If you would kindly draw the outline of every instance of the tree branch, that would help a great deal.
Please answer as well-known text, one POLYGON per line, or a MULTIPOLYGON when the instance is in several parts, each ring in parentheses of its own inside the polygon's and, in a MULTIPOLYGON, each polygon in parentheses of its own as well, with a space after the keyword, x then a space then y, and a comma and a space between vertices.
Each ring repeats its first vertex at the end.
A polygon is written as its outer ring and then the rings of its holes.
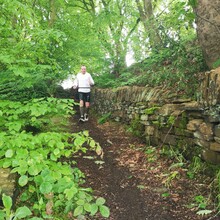
POLYGON ((139 17, 136 21, 135 25, 134 26, 127 35, 125 40, 127 43, 128 39, 135 30, 141 20, 139 17))
POLYGON ((196 12, 196 16, 205 21, 209 23, 215 27, 220 34, 220 29, 218 25, 218 24, 215 23, 201 16, 196 12))

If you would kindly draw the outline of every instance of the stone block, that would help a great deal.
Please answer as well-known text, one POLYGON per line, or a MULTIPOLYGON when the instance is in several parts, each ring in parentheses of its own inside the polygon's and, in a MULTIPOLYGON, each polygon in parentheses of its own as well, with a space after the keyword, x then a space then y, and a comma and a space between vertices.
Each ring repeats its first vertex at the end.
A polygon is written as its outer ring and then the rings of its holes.
POLYGON ((146 136, 146 143, 150 145, 158 146, 159 144, 160 143, 158 138, 154 136, 146 136))
POLYGON ((149 120, 153 121, 158 120, 159 120, 159 115, 149 115, 149 120))
POLYGON ((145 129, 145 134, 148 136, 154 135, 155 127, 153 126, 146 126, 145 129))
POLYGON ((175 117, 182 115, 183 111, 184 110, 176 110, 174 111, 173 111, 171 115, 175 117))
POLYGON ((193 132, 185 129, 177 128, 175 126, 174 130, 174 134, 180 136, 188 137, 192 138, 193 136, 193 132))
POLYGON ((167 134, 161 134, 160 138, 161 142, 163 142, 165 144, 169 144, 174 146, 177 145, 177 141, 176 136, 167 134))
POLYGON ((220 123, 218 126, 217 124, 214 128, 214 134, 215 136, 220 138, 220 123))
POLYGON ((208 141, 213 140, 213 126, 212 124, 203 122, 203 123, 200 124, 198 128, 198 131, 203 135, 203 139, 207 140, 208 141))
POLYGON ((194 119, 204 119, 205 118, 203 114, 203 111, 201 110, 199 111, 187 111, 187 114, 189 118, 194 119))
POLYGON ((149 117, 149 115, 141 115, 141 116, 140 120, 145 121, 147 121, 149 117))
POLYGON ((210 145, 210 150, 220 152, 220 144, 216 142, 212 142, 210 145))
POLYGON ((187 125, 187 129, 191 131, 196 131, 200 125, 201 124, 204 122, 202 119, 192 119, 194 120, 190 120, 187 125))
POLYGON ((161 133, 168 134, 174 134, 175 132, 174 131, 174 127, 163 127, 159 129, 161 132, 161 133))
POLYGON ((198 102, 196 101, 190 101, 192 102, 183 103, 181 104, 180 109, 183 110, 192 111, 196 111, 200 110, 200 106, 198 102))
POLYGON ((162 106, 159 110, 159 114, 164 116, 168 116, 172 114, 174 112, 180 110, 181 106, 181 104, 166 104, 162 106))
POLYGON ((149 126, 150 125, 149 121, 140 121, 140 123, 146 126, 149 126))
POLYGON ((220 116, 218 115, 214 115, 212 116, 208 116, 208 121, 212 123, 219 123, 220 121, 220 116))
POLYGON ((203 135, 199 132, 197 131, 193 133, 193 136, 198 139, 201 139, 202 141, 203 137, 203 135))
POLYGON ((199 146, 203 148, 204 149, 209 149, 210 147, 210 142, 208 141, 206 141, 202 139, 196 139, 198 138, 194 139, 194 143, 199 146))
MULTIPOLYGON (((186 137, 185 136, 182 140, 184 144, 186 145, 184 146, 190 147, 195 146, 195 142, 194 138, 186 137)), ((178 144, 179 143, 182 141, 180 140, 178 140, 178 144)))
POLYGON ((218 137, 214 137, 214 140, 218 143, 220 143, 220 138, 218 137))
POLYGON ((208 162, 215 164, 220 164, 220 153, 206 149, 206 150, 203 151, 202 154, 203 159, 208 162))

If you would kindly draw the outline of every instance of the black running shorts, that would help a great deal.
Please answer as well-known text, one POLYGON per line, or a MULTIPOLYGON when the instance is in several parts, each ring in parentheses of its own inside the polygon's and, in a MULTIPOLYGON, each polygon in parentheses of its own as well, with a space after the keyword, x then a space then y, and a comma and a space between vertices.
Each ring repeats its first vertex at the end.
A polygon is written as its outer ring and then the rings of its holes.
POLYGON ((89 93, 85 93, 79 92, 79 100, 83 100, 85 102, 90 102, 90 91, 89 93))

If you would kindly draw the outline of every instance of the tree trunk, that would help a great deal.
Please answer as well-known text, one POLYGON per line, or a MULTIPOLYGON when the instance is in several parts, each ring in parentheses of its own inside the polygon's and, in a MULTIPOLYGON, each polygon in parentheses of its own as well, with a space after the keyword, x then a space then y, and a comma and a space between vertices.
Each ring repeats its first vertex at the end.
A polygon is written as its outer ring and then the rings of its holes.
POLYGON ((55 0, 50 0, 50 11, 49 24, 49 28, 52 28, 53 24, 54 25, 56 18, 56 13, 55 0))
POLYGON ((197 5, 195 9, 196 15, 197 33, 199 41, 203 51, 204 57, 209 68, 211 69, 215 66, 213 66, 218 59, 218 63, 220 63, 220 9, 220 1, 218 0, 199 0, 197 5))
POLYGON ((150 0, 143 0, 143 2, 141 5, 140 0, 136 0, 137 7, 140 15, 141 22, 143 23, 145 31, 148 35, 150 44, 152 48, 156 48, 160 47, 161 43, 162 42, 157 28, 155 22, 155 18, 153 12, 152 1, 150 0))

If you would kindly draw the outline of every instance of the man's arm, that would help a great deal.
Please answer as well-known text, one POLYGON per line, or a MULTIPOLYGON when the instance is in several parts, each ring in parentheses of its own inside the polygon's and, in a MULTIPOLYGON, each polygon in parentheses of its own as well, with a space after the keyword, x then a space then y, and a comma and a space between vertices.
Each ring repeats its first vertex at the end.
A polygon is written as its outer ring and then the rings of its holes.
POLYGON ((90 78, 89 81, 91 82, 89 82, 92 87, 94 84, 95 84, 93 79, 91 75, 90 74, 90 78))

